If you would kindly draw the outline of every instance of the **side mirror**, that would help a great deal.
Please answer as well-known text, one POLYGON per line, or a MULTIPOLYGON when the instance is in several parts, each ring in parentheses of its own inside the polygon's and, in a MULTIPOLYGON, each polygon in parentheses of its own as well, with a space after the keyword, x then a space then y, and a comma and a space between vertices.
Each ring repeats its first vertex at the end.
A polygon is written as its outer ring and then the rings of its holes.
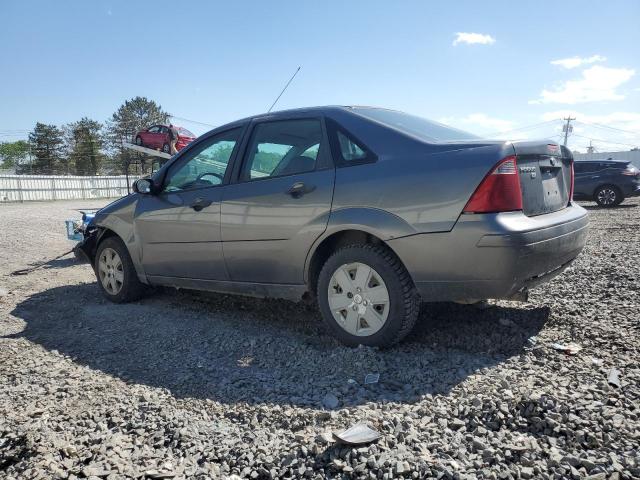
POLYGON ((133 186, 133 190, 138 193, 143 194, 149 194, 152 192, 153 184, 152 180, 148 178, 144 178, 138 180, 134 182, 133 186))

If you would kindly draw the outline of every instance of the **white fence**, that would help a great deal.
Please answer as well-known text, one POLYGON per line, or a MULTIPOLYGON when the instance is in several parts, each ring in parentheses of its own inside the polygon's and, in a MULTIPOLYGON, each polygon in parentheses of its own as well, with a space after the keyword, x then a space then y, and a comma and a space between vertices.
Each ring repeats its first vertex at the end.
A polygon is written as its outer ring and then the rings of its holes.
MULTIPOLYGON (((58 176, 36 175, 0 175, 0 203, 7 202, 41 201, 52 200, 111 198, 124 196, 128 193, 126 176, 58 176)), ((137 177, 129 177, 130 186, 137 177)))

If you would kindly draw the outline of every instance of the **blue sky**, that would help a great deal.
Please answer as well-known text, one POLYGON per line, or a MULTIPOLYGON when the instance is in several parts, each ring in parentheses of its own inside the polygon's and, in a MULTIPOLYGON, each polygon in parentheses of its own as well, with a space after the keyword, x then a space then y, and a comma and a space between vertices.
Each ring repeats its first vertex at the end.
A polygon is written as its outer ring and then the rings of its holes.
MULTIPOLYGON (((636 0, 600 2, 426 1, 272 1, 268 2, 60 1, 2 0, 0 7, 3 72, 0 76, 0 141, 24 137, 37 121, 62 125, 85 116, 104 122, 124 100, 140 94, 155 100, 173 115, 216 125, 266 110, 298 65, 303 67, 276 109, 329 104, 365 104, 396 108, 482 134, 505 132, 500 136, 510 138, 560 135, 560 118, 569 111, 578 117, 570 147, 583 148, 593 138, 621 144, 594 142, 600 150, 625 149, 640 144, 640 2, 636 0), (511 130, 548 121, 535 129, 511 130)), ((207 129, 201 125, 175 120, 200 134, 207 129)))

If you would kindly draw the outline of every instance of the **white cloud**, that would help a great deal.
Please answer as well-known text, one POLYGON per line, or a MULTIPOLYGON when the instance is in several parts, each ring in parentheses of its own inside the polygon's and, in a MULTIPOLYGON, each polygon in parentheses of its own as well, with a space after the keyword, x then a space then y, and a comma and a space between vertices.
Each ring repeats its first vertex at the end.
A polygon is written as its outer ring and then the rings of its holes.
POLYGON ((580 66, 594 63, 598 62, 602 62, 606 61, 606 57, 598 55, 592 55, 594 56, 584 58, 575 56, 573 57, 555 60, 549 62, 553 65, 558 65, 563 67, 567 69, 572 69, 580 66))
POLYGON ((543 90, 539 99, 530 101, 530 104, 550 103, 573 104, 590 102, 622 100, 624 96, 616 91, 617 88, 632 78, 635 74, 635 70, 624 68, 611 68, 600 66, 593 66, 582 71, 582 78, 568 81, 561 84, 553 90, 543 90))
POLYGON ((456 32, 456 37, 453 42, 453 46, 455 46, 462 43, 467 44, 478 44, 489 45, 495 43, 496 40, 490 35, 486 34, 463 32, 456 32))
POLYGON ((512 121, 491 117, 482 113, 474 113, 466 116, 465 118, 461 119, 461 122, 467 124, 477 126, 483 129, 488 129, 492 131, 507 131, 515 127, 512 121))
MULTIPOLYGON (((464 130, 468 130, 482 134, 493 134, 503 132, 509 132, 515 128, 515 125, 512 121, 489 116, 483 113, 473 113, 463 117, 447 117, 438 120, 442 123, 460 128, 464 130)), ((513 132, 519 138, 526 138, 526 135, 518 132, 513 132)))

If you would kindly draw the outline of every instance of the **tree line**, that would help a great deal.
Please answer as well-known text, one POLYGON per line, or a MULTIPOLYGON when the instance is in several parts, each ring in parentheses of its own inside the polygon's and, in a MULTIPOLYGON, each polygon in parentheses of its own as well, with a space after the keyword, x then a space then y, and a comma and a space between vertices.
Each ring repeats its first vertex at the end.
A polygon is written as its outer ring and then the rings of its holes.
POLYGON ((128 151, 122 148, 122 141, 130 142, 136 132, 155 124, 168 122, 169 115, 158 103, 145 97, 138 96, 124 102, 105 123, 84 117, 75 122, 60 126, 38 122, 28 136, 28 140, 0 143, 0 169, 13 169, 18 174, 75 175, 121 174, 127 172, 131 164, 135 164, 137 173, 147 173, 150 167, 145 155, 128 151))

